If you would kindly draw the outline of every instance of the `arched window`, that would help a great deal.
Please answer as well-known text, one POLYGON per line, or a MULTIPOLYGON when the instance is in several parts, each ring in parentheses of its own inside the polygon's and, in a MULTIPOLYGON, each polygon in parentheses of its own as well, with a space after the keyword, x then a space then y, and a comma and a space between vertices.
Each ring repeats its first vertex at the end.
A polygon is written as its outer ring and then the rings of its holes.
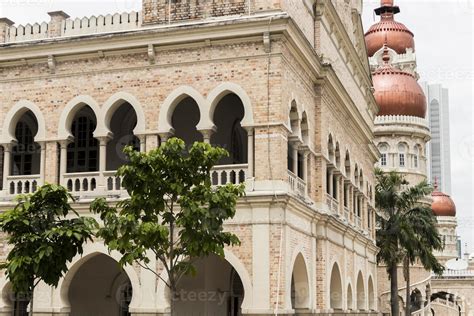
POLYGON ((381 154, 379 163, 381 164, 379 165, 383 167, 388 165, 388 145, 386 144, 380 144, 378 147, 379 150, 381 154))
POLYGON ((96 127, 96 118, 93 111, 88 105, 80 109, 75 116, 71 126, 71 132, 74 138, 74 141, 68 145, 67 152, 67 173, 82 172, 92 172, 98 170, 99 151, 97 139, 94 138, 93 133, 96 127))
POLYGON ((399 167, 405 167, 406 165, 406 148, 405 144, 401 143, 398 145, 399 161, 399 167))
POLYGON ((419 164, 421 155, 421 149, 420 145, 415 145, 414 150, 413 166, 415 169, 419 168, 419 164))
POLYGON ((233 94, 228 94, 219 101, 214 112, 213 121, 216 126, 217 130, 211 137, 211 142, 213 145, 221 147, 225 149, 229 152, 229 157, 222 158, 219 164, 223 165, 234 164, 242 164, 247 163, 248 154, 247 153, 247 132, 241 125, 241 121, 245 114, 243 103, 237 95, 233 94))
POLYGON ((176 107, 172 115, 172 126, 174 129, 174 136, 184 140, 187 146, 191 146, 195 141, 203 141, 203 136, 198 130, 197 132, 196 126, 200 119, 200 112, 199 107, 195 100, 189 97, 187 97, 180 102, 176 107))
POLYGON ((34 142, 34 137, 38 130, 38 124, 34 115, 31 111, 27 111, 19 120, 15 128, 15 137, 17 141, 15 145, 12 149, 12 156, 11 175, 25 175, 40 174, 40 146, 34 142))
POLYGON ((131 146, 138 151, 140 150, 140 140, 132 133, 137 123, 137 116, 132 106, 125 102, 124 104, 120 105, 111 117, 110 125, 110 129, 113 134, 113 139, 107 143, 107 153, 106 170, 117 170, 122 165, 128 161, 123 151, 125 146, 131 146))

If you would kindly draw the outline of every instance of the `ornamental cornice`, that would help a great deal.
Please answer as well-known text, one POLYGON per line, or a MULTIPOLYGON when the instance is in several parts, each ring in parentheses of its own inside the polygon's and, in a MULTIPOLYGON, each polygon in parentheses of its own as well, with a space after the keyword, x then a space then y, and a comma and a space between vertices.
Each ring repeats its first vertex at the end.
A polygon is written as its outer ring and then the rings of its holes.
POLYGON ((339 42, 341 43, 339 49, 343 49, 348 55, 347 60, 355 71, 354 75, 358 78, 361 83, 359 87, 366 99, 370 112, 374 114, 378 113, 378 107, 371 91, 372 86, 373 86, 370 75, 370 70, 363 62, 349 36, 332 2, 327 0, 325 1, 318 1, 319 5, 317 14, 318 20, 325 24, 327 29, 334 33, 339 42))

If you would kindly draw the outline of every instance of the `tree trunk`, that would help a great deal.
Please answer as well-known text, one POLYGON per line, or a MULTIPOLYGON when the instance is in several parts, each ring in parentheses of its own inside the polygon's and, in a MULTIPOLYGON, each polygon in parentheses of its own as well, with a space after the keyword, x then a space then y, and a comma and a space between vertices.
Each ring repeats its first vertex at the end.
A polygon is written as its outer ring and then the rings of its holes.
POLYGON ((30 307, 29 316, 33 316, 33 312, 34 300, 34 287, 33 290, 31 293, 31 298, 29 306, 30 304, 30 307))
POLYGON ((405 258, 404 263, 404 272, 406 284, 406 296, 405 315, 407 316, 411 315, 411 305, 410 286, 410 273, 409 269, 410 267, 408 258, 405 258))
POLYGON ((398 289, 398 275, 397 266, 394 262, 392 265, 389 270, 390 278, 391 300, 390 305, 391 303, 391 315, 394 316, 399 316, 399 310, 398 289))

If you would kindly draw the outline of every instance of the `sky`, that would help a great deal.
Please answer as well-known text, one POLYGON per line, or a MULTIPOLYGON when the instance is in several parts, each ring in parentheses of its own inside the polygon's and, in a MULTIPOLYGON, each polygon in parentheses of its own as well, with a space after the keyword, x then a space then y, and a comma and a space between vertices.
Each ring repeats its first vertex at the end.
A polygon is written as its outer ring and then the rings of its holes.
MULTIPOLYGON (((405 24, 415 35, 418 70, 421 76, 420 81, 426 81, 430 83, 439 83, 449 89, 450 101, 452 196, 457 206, 458 232, 462 240, 463 248, 467 243, 467 250, 474 253, 474 93, 474 23, 474 0, 395 0, 395 4, 401 7, 401 13, 396 16, 397 20, 405 24)), ((6 17, 18 24, 49 21, 48 11, 63 10, 73 18, 93 15, 141 10, 141 0, 103 0, 97 1, 85 0, 0 0, 0 17, 6 17)), ((366 29, 379 19, 373 13, 373 9, 379 6, 380 0, 364 0, 363 22, 366 29)))
MULTIPOLYGON (((457 207, 458 231, 462 241, 463 249, 466 244, 469 252, 474 252, 474 109, 474 65, 474 0, 395 0, 395 4, 399 6, 402 11, 396 15, 396 20, 406 25, 415 34, 415 45, 417 61, 417 69, 420 74, 420 82, 439 83, 449 89, 451 156, 452 197, 457 207)), ((365 30, 378 20, 379 16, 374 16, 373 9, 380 5, 380 1, 375 0, 364 1, 363 21, 365 30)))

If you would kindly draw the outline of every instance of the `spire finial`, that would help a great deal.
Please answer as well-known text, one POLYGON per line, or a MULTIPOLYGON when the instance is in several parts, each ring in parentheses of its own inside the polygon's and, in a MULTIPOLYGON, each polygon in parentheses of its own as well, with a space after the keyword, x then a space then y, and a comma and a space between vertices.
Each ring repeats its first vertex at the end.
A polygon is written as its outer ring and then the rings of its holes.
POLYGON ((438 178, 439 177, 435 176, 434 187, 435 191, 439 190, 438 189, 438 178))
POLYGON ((383 51, 382 58, 384 65, 388 65, 390 61, 390 56, 387 44, 387 39, 385 34, 385 42, 383 47, 383 51))

